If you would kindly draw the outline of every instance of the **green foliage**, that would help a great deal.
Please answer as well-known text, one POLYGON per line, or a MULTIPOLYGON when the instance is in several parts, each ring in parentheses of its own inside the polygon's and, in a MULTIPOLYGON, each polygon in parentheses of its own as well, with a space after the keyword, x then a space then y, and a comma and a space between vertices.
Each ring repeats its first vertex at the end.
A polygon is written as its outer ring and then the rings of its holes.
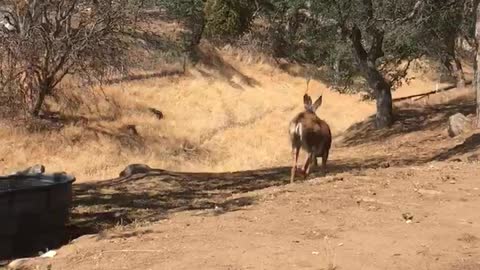
POLYGON ((253 1, 243 0, 207 0, 205 7, 205 18, 206 16, 205 34, 210 37, 234 37, 242 34, 249 29, 253 16, 255 10, 253 1))
MULTIPOLYGON (((370 10, 368 0, 319 0, 315 1, 301 0, 271 0, 275 10, 267 13, 271 23, 274 46, 280 50, 274 50, 277 57, 287 57, 293 60, 325 67, 327 71, 325 78, 330 85, 345 92, 354 82, 360 74, 350 38, 351 30, 353 25, 359 28, 362 34, 362 43, 367 52, 371 51, 374 41, 374 29, 380 32, 382 37, 380 48, 381 55, 374 60, 375 65, 387 78, 392 85, 402 78, 403 70, 397 71, 392 69, 399 62, 417 57, 423 53, 421 46, 416 40, 417 36, 416 21, 405 20, 413 10, 416 0, 397 1, 393 0, 371 0, 372 5, 370 10)), ((356 84, 355 89, 361 89, 356 84)))
POLYGON ((178 0, 174 1, 170 0, 157 0, 156 6, 157 5, 164 8, 168 11, 169 15, 184 23, 186 30, 183 34, 182 41, 182 46, 184 51, 193 62, 197 62, 198 58, 196 48, 199 44, 204 33, 205 26, 204 5, 204 0, 178 0))
POLYGON ((455 46, 455 40, 462 34, 462 28, 464 28, 463 11, 464 0, 460 0, 453 2, 445 0, 425 0, 424 5, 423 18, 417 26, 417 29, 415 37, 416 42, 423 45, 425 55, 441 59, 451 57, 451 54, 454 54, 455 46))
POLYGON ((402 70, 393 70, 401 62, 427 55, 440 59, 448 53, 448 39, 454 36, 472 37, 473 33, 471 11, 468 10, 470 0, 407 0, 401 1, 389 0, 209 0, 150 0, 157 1, 167 8, 169 14, 185 22, 188 30, 185 34, 185 50, 191 50, 203 36, 227 42, 251 29, 253 19, 260 18, 267 31, 266 35, 251 35, 265 39, 260 42, 270 45, 269 51, 276 57, 287 58, 294 61, 322 66, 327 69, 326 79, 331 85, 343 89, 353 84, 353 78, 360 75, 350 37, 352 26, 358 27, 362 34, 362 44, 367 52, 371 51, 375 41, 372 29, 381 32, 380 56, 375 57, 373 63, 393 87, 407 74, 402 70))

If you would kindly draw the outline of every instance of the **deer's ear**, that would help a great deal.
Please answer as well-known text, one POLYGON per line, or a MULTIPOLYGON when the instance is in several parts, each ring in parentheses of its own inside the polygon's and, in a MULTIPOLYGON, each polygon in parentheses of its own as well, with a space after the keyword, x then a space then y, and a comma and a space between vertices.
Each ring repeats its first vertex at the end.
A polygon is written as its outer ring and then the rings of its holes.
POLYGON ((306 93, 303 97, 303 98, 305 109, 307 109, 307 110, 311 108, 312 104, 312 100, 310 96, 307 94, 306 93))
POLYGON ((314 102, 313 107, 312 105, 314 111, 315 111, 322 105, 323 97, 324 96, 321 96, 314 102))

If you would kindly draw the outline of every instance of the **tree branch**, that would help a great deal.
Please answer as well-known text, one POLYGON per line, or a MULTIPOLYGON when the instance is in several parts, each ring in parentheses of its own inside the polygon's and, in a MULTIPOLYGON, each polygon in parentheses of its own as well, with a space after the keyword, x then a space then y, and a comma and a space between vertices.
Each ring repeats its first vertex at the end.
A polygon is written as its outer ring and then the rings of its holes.
POLYGON ((350 39, 352 42, 355 51, 357 56, 359 59, 359 61, 366 62, 368 58, 368 54, 365 49, 362 43, 362 35, 361 31, 358 27, 357 25, 354 25, 351 31, 350 39))
POLYGON ((368 55, 370 61, 374 62, 378 59, 384 56, 383 46, 384 32, 384 31, 376 29, 371 29, 371 33, 373 37, 372 44, 370 49, 368 55))

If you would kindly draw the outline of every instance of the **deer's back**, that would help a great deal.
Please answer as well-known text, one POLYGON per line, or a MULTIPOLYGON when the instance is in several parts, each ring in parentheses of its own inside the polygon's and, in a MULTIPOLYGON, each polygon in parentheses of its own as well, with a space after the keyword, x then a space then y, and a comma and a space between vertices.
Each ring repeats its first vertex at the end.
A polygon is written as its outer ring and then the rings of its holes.
POLYGON ((300 113, 291 121, 290 126, 290 137, 294 146, 302 146, 306 150, 310 152, 322 152, 326 149, 328 151, 331 145, 331 132, 328 124, 323 120, 319 118, 316 114, 307 111, 300 113))

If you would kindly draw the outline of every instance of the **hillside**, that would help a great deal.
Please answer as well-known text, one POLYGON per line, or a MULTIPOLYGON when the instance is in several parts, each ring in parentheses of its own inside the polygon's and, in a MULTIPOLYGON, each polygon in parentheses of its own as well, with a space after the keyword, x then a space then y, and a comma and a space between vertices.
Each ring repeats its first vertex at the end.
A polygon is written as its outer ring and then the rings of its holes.
MULTIPOLYGON (((212 54, 206 59, 214 59, 213 63, 204 63, 189 71, 187 75, 162 76, 123 82, 104 86, 103 90, 80 97, 87 102, 71 113, 67 105, 60 110, 59 122, 65 126, 58 131, 48 131, 28 133, 19 128, 15 129, 5 128, 1 130, 0 136, 3 142, 0 150, 7 157, 0 164, 0 172, 5 173, 41 162, 50 170, 64 170, 77 176, 80 181, 115 177, 122 168, 131 163, 147 163, 154 167, 184 171, 231 171, 282 165, 288 162, 290 150, 286 131, 288 122, 302 107, 302 96, 306 89, 304 78, 293 76, 267 63, 240 61, 242 55, 229 52, 222 52, 207 48, 207 53, 212 54), (147 109, 156 108, 164 114, 164 118, 160 120, 147 109), (139 135, 132 135, 125 129, 125 125, 135 125, 139 135), (96 107, 88 104, 91 98, 101 103, 96 107), (94 155, 95 163, 90 162, 94 155), (102 96, 104 91, 107 100, 102 96)), ((316 81, 310 84, 310 93, 315 96, 324 93, 325 102, 319 113, 331 124, 334 134, 338 134, 354 123, 373 113, 374 109, 371 103, 361 103, 358 96, 344 96, 330 91, 320 82, 316 81)))
MULTIPOLYGON (((127 165, 133 163, 146 163, 153 167, 182 171, 210 171, 214 172, 255 169, 289 164, 290 150, 286 131, 289 120, 302 108, 302 96, 306 89, 306 79, 293 75, 300 73, 298 67, 292 66, 289 71, 281 68, 264 59, 256 59, 240 51, 229 48, 220 50, 204 45, 204 61, 184 75, 168 75, 170 69, 161 69, 155 72, 136 73, 141 75, 111 84, 95 90, 70 96, 68 101, 51 107, 57 113, 53 119, 60 126, 59 130, 46 129, 29 132, 22 126, 16 128, 6 121, 0 132, 1 143, 0 150, 5 156, 0 162, 0 172, 5 174, 37 163, 44 164, 49 171, 66 171, 75 175, 79 181, 113 178, 127 165), (159 120, 148 108, 154 108, 163 112, 164 118, 159 120), (138 134, 130 132, 127 125, 135 125, 138 134)), ((324 104, 318 113, 331 125, 335 138, 354 124, 365 119, 374 113, 374 103, 361 101, 358 95, 342 95, 331 91, 320 81, 315 80, 310 85, 309 91, 313 96, 324 95, 324 104)), ((435 89, 434 77, 423 76, 401 87, 394 95, 399 96, 435 89)))

